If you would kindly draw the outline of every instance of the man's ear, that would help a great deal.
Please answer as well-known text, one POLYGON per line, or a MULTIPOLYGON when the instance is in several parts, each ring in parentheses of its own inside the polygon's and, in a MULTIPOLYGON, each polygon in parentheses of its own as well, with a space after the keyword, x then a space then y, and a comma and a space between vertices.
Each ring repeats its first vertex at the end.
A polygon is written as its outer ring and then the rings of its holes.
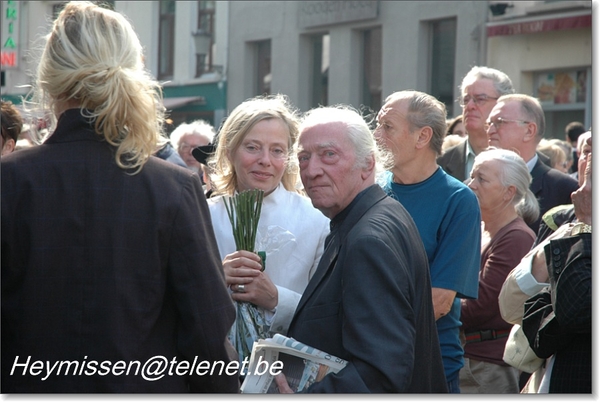
POLYGON ((372 175, 375 169, 375 158, 372 154, 371 156, 367 162, 366 166, 362 169, 361 176, 363 180, 365 180, 372 175))
POLYGON ((420 128, 419 131, 416 146, 417 149, 421 149, 427 147, 429 147, 429 144, 433 135, 433 131, 431 127, 427 126, 420 128))
POLYGON ((533 122, 529 122, 527 125, 527 130, 525 135, 523 139, 524 142, 528 142, 534 140, 536 140, 535 139, 537 135, 537 124, 533 122))

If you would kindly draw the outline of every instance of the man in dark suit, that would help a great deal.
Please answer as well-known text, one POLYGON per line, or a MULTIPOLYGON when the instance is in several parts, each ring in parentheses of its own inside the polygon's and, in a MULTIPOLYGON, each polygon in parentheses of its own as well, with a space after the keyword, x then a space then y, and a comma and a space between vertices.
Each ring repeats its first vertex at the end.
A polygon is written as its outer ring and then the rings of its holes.
POLYGON ((463 122, 468 135, 466 140, 446 150, 438 159, 437 163, 449 174, 462 182, 469 178, 475 156, 488 147, 488 140, 485 127, 485 122, 497 99, 504 94, 514 93, 512 82, 506 74, 498 70, 482 66, 474 66, 465 76, 461 84, 461 97, 459 101, 463 109, 463 122))
POLYGON ((490 113, 488 120, 488 129, 489 145, 514 151, 521 155, 529 167, 532 178, 530 188, 540 203, 540 218, 529 226, 537 233, 541 217, 551 208, 563 204, 569 204, 571 199, 571 193, 579 187, 577 181, 568 175, 549 167, 541 161, 536 149, 544 134, 545 126, 545 119, 543 110, 538 100, 530 96, 521 94, 509 94, 499 98, 496 105, 490 113))
POLYGON ((38 80, 50 101, 58 124, 45 143, 1 157, 1 281, 2 393, 93 393, 238 392, 238 376, 221 373, 221 365, 230 363, 225 338, 235 318, 235 308, 228 293, 206 200, 197 174, 151 155, 159 142, 161 113, 156 107, 159 86, 144 70, 140 44, 129 22, 120 14, 88 2, 69 2, 56 19, 41 59, 38 80), (217 368, 207 372, 206 366, 217 368))
MULTIPOLYGON (((401 204, 386 195, 375 181, 377 148, 368 126, 356 111, 340 107, 312 109, 301 125, 298 154, 302 183, 314 206, 331 219, 331 232, 326 241, 325 251, 316 272, 303 294, 287 334, 299 341, 349 361, 348 365, 336 374, 329 374, 309 388, 308 392, 360 393, 405 392, 447 392, 431 299, 431 286, 426 253, 413 220, 401 204)), ((289 390, 279 377, 280 392, 289 390)))

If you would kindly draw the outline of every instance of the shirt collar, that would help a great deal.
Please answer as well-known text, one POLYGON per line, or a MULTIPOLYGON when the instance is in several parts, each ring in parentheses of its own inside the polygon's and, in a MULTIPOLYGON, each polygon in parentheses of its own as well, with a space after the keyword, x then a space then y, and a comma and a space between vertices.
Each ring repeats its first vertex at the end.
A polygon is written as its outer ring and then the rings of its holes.
POLYGON ((527 167, 528 167, 530 174, 531 172, 535 166, 538 160, 538 155, 536 154, 534 154, 533 158, 526 162, 527 167))

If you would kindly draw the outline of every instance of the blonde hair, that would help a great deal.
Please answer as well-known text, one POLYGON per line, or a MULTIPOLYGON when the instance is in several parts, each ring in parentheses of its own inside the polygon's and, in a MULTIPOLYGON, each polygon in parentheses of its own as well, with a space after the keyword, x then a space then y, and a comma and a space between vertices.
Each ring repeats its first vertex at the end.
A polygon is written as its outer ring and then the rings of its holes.
MULTIPOLYGON (((148 159, 166 140, 162 133, 164 118, 161 87, 144 68, 142 47, 131 25, 123 15, 86 1, 74 1, 68 3, 54 22, 51 33, 47 37, 37 72, 37 78, 34 90, 34 99, 42 108, 56 112, 61 103, 69 101, 76 103, 81 110, 81 114, 95 124, 95 132, 116 148, 116 164, 123 169, 132 169, 134 174, 139 172, 148 159)), ((53 116, 54 123, 58 116, 53 116)))
POLYGON ((207 162, 211 172, 211 179, 215 188, 214 194, 233 194, 237 187, 237 175, 229 156, 234 154, 250 130, 258 123, 263 120, 280 119, 288 129, 288 152, 287 165, 281 181, 284 187, 289 191, 297 191, 298 177, 298 162, 295 156, 298 136, 298 112, 290 104, 286 96, 279 94, 275 95, 260 96, 247 100, 236 107, 227 118, 218 134, 218 141, 215 154, 207 162))
POLYGON ((556 166, 567 161, 567 156, 563 148, 550 140, 542 139, 538 145, 536 150, 547 156, 550 160, 551 167, 556 168, 556 166))

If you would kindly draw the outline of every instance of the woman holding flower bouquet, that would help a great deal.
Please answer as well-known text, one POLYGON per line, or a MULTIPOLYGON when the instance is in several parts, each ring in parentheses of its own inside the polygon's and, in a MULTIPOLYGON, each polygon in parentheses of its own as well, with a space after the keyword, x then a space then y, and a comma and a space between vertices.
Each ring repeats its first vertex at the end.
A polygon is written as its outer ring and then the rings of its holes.
POLYGON ((240 322, 235 324, 230 337, 250 339, 245 351, 236 345, 242 361, 251 346, 253 338, 267 336, 273 333, 286 333, 296 307, 304 290, 316 268, 323 252, 325 238, 329 232, 329 219, 312 206, 311 200, 297 192, 299 186, 297 162, 295 150, 298 133, 298 120, 296 114, 283 95, 258 97, 245 101, 233 110, 220 131, 215 156, 208 162, 212 171, 211 177, 215 190, 209 204, 214 229, 231 297, 240 305, 246 302, 255 307, 266 327, 265 331, 252 335, 235 333, 240 331, 240 322), (240 249, 235 240, 227 204, 229 198, 251 190, 262 190, 262 202, 257 223, 256 243, 253 250, 240 249), (260 257, 258 251, 266 251, 266 259, 264 268, 260 257))

